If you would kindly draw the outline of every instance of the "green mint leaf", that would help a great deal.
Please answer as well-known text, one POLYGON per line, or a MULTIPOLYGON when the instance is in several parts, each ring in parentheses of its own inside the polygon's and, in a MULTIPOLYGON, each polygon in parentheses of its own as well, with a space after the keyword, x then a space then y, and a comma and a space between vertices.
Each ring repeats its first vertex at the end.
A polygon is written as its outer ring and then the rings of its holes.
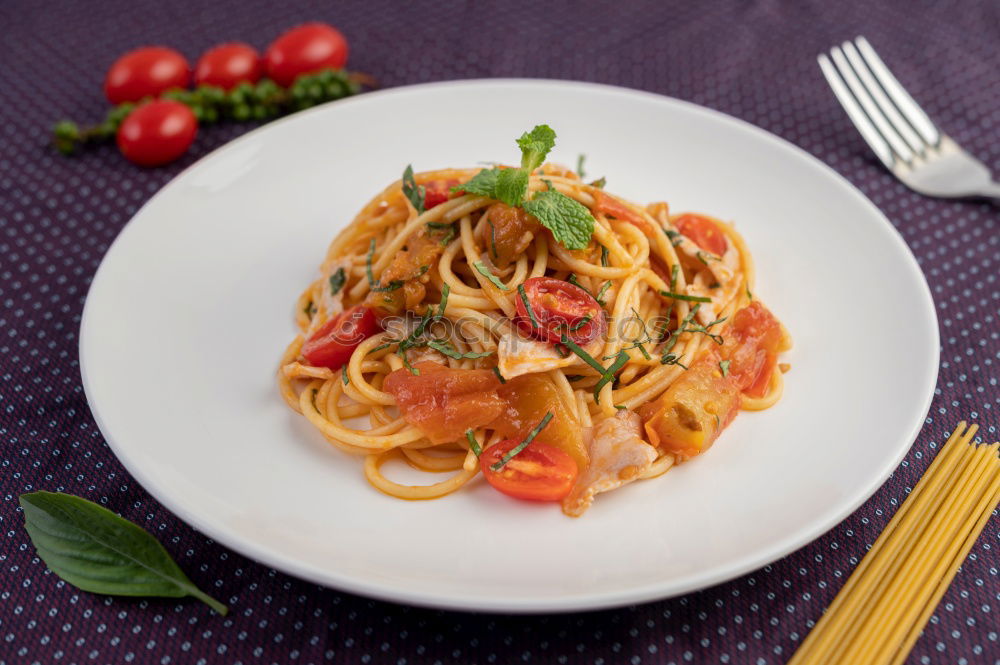
POLYGON ((528 190, 529 180, 529 176, 528 171, 521 169, 502 169, 497 177, 496 186, 494 198, 510 206, 518 206, 523 202, 528 190))
POLYGON ((583 249, 588 246, 593 232, 595 221, 587 208, 575 200, 555 190, 537 193, 533 199, 523 204, 524 209, 538 219, 542 225, 551 230, 557 242, 572 250, 583 249))
POLYGON ((529 172, 534 170, 543 163, 545 158, 555 145, 556 132, 546 125, 538 125, 529 132, 525 133, 516 141, 522 152, 521 166, 529 172))
POLYGON ((88 500, 68 494, 39 491, 20 495, 19 500, 24 512, 25 527, 40 557, 53 572, 67 582, 85 591, 108 595, 174 597, 194 596, 224 616, 228 610, 226 606, 198 589, 181 570, 160 543, 145 530, 88 500))
POLYGON ((425 187, 416 185, 412 165, 408 165, 404 171, 402 179, 402 190, 404 194, 416 210, 418 214, 422 214, 425 210, 425 187))
POLYGON ((496 167, 489 169, 484 169, 480 171, 471 179, 468 182, 452 187, 452 191, 464 191, 467 193, 496 198, 497 182, 501 169, 496 167))
POLYGON ((343 287, 346 281, 346 276, 343 268, 339 268, 329 279, 329 283, 331 291, 331 295, 336 295, 343 287))

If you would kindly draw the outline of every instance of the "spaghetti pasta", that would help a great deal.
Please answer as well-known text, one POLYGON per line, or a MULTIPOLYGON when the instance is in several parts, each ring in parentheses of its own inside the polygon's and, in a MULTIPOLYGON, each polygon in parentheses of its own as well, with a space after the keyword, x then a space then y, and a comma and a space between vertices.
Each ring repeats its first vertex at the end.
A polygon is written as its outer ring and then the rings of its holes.
POLYGON ((448 169, 415 174, 410 170, 372 199, 330 245, 317 277, 296 302, 296 321, 301 331, 282 356, 279 381, 281 396, 335 446, 348 453, 365 456, 364 475, 380 491, 404 499, 436 499, 470 482, 481 470, 493 485, 518 497, 533 483, 546 485, 545 498, 561 498, 566 514, 581 515, 596 494, 638 478, 652 478, 708 448, 740 408, 764 409, 779 401, 784 386, 776 357, 792 345, 787 331, 755 297, 753 257, 732 225, 704 215, 671 214, 666 202, 640 207, 604 192, 603 182, 586 183, 572 170, 542 162, 555 137, 542 125, 521 137, 522 168, 448 169), (381 474, 382 463, 395 457, 420 470, 455 472, 448 480, 417 487, 395 483, 381 474), (498 472, 487 470, 476 452, 523 444, 498 472), (521 442, 546 417, 537 441, 521 442), (367 424, 348 423, 360 415, 367 424))
POLYGON ((940 599, 1000 500, 1000 443, 977 445, 972 442, 978 426, 967 427, 964 421, 957 426, 940 452, 793 657, 789 665, 853 663, 889 664, 903 662, 940 599))

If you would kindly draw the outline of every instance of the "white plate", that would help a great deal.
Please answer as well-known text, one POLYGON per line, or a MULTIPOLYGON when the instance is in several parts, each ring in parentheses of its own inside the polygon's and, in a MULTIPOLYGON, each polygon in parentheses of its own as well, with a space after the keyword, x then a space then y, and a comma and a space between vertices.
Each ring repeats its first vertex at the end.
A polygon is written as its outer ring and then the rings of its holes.
POLYGON ((807 153, 748 124, 681 101, 624 89, 569 82, 492 80, 431 84, 372 93, 298 114, 248 134, 196 163, 154 196, 125 228, 101 264, 88 296, 82 325, 81 356, 85 389, 100 428, 127 469, 164 505, 198 529, 247 556, 309 580, 361 594, 413 604, 466 609, 529 612, 607 607, 676 595, 732 578, 783 556, 823 533, 860 505, 887 478, 917 434, 932 398, 938 364, 938 332, 930 294, 913 256, 881 213, 847 182, 807 153), (559 134, 552 160, 575 165, 578 153, 587 153, 586 171, 607 176, 609 190, 636 201, 667 200, 674 210, 704 211, 736 222, 758 262, 757 294, 784 322, 795 338, 783 401, 766 412, 741 414, 708 453, 660 478, 600 496, 583 519, 564 518, 557 507, 512 501, 481 483, 436 502, 404 502, 379 494, 364 481, 360 461, 333 449, 278 397, 274 379, 279 355, 293 335, 292 302, 316 272, 331 237, 410 162, 418 170, 517 158, 514 137, 537 123, 549 123, 559 134))

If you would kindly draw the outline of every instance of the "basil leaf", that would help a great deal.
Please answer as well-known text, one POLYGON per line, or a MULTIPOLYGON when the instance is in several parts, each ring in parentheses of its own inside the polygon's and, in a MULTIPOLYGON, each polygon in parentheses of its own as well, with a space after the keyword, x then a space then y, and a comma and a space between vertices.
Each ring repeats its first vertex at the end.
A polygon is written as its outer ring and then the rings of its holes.
POLYGON ((180 569, 160 543, 145 530, 88 500, 68 494, 39 491, 20 495, 19 500, 24 512, 25 527, 40 557, 53 572, 67 582, 85 591, 102 594, 132 596, 195 597, 222 615, 228 613, 228 608, 196 587, 180 569))
POLYGON ((537 218, 542 225, 551 230, 557 242, 569 249, 583 249, 588 246, 593 232, 595 220, 588 209, 577 201, 555 190, 536 193, 533 199, 524 203, 523 208, 529 213, 537 218))

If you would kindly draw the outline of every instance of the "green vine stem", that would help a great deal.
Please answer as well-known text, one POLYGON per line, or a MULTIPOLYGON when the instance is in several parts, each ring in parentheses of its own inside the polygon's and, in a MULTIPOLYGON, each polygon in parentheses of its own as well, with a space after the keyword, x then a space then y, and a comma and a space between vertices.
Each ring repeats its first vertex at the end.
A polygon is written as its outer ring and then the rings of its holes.
MULTIPOLYGON (((252 120, 263 121, 359 93, 363 87, 374 87, 375 81, 366 74, 352 73, 341 70, 326 69, 313 74, 299 77, 291 86, 285 88, 266 78, 254 83, 242 83, 228 91, 212 86, 200 86, 192 90, 176 89, 164 92, 160 98, 179 101, 190 107, 201 126, 225 120, 243 122, 252 120)), ((120 125, 132 110, 141 103, 126 102, 110 109, 102 123, 82 128, 76 123, 65 119, 53 126, 53 144, 62 154, 71 155, 83 148, 113 140, 120 125)))

